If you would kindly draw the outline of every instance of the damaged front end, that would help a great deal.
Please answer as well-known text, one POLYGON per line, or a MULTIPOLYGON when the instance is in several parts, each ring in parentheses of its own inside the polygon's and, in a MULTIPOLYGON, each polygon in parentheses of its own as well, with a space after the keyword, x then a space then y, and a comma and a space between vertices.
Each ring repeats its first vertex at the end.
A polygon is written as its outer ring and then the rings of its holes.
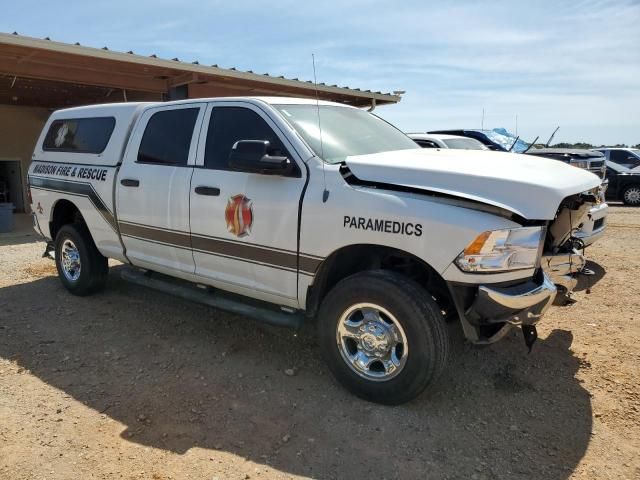
POLYGON ((594 190, 567 197, 561 203, 554 219, 546 227, 540 255, 540 264, 531 278, 499 283, 489 283, 476 286, 466 284, 448 283, 449 290, 459 316, 466 338, 477 344, 489 344, 498 341, 515 326, 521 327, 526 345, 531 348, 537 337, 535 325, 557 298, 566 302, 577 283, 577 277, 585 272, 584 244, 573 235, 579 228, 585 216, 593 206, 599 203, 598 191, 594 190))
POLYGON ((581 239, 575 236, 589 211, 596 205, 602 202, 597 188, 592 190, 568 197, 561 202, 555 218, 548 226, 543 253, 541 260, 541 266, 544 271, 558 288, 558 295, 568 300, 578 281, 578 276, 583 273, 588 274, 585 270, 586 260, 584 254, 585 245, 581 239))
POLYGON ((550 278, 542 269, 538 269, 533 278, 526 281, 516 281, 493 284, 482 285, 475 287, 469 285, 449 284, 449 288, 453 302, 458 312, 465 337, 473 343, 478 344, 491 344, 501 339, 514 327, 521 327, 527 347, 531 348, 537 337, 535 325, 545 313, 552 304, 557 294, 557 287, 550 278))

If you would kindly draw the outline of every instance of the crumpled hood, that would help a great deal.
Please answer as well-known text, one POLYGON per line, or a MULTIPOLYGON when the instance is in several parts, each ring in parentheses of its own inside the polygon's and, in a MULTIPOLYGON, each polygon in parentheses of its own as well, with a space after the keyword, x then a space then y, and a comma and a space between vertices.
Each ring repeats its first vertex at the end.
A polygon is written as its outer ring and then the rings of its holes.
POLYGON ((504 208, 530 220, 553 220, 562 200, 566 197, 598 187, 601 181, 597 176, 585 170, 571 166, 560 161, 533 156, 500 152, 445 149, 410 149, 347 157, 345 163, 356 177, 361 180, 402 186, 452 195, 504 208))

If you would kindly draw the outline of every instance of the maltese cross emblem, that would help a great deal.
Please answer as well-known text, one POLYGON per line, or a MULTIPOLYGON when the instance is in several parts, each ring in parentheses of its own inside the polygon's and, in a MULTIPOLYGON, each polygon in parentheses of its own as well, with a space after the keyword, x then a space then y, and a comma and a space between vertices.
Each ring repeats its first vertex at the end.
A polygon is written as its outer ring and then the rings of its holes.
POLYGON ((252 201, 242 194, 238 194, 229 198, 225 211, 225 218, 228 231, 233 234, 239 237, 243 237, 249 235, 253 220, 252 201))

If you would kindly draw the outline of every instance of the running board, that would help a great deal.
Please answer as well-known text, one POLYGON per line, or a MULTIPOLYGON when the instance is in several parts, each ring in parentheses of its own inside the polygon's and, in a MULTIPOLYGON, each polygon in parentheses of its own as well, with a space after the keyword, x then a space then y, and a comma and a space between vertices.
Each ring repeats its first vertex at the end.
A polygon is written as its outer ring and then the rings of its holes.
POLYGON ((216 290, 212 288, 201 289, 193 283, 154 272, 138 270, 130 267, 122 267, 121 276, 125 281, 141 286, 182 298, 186 300, 210 306, 222 310, 254 319, 272 325, 282 327, 299 328, 305 320, 305 316, 297 310, 292 313, 280 312, 266 306, 261 306, 259 301, 249 299, 242 301, 242 297, 216 290))

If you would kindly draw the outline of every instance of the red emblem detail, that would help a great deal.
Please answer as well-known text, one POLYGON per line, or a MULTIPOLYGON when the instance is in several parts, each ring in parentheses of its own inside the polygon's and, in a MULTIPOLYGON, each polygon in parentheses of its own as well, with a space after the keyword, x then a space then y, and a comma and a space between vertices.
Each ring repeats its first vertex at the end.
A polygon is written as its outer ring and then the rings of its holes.
POLYGON ((228 231, 239 237, 247 236, 250 232, 253 220, 252 201, 242 194, 238 194, 231 197, 228 201, 225 211, 225 218, 228 231))

